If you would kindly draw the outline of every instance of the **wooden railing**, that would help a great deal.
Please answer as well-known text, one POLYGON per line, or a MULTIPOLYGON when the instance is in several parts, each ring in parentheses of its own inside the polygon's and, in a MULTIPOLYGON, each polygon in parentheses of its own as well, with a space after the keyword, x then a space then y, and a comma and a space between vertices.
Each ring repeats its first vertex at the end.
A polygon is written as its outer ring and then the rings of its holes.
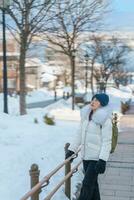
MULTIPOLYGON (((83 161, 79 161, 71 170, 71 164, 70 160, 73 158, 75 159, 77 156, 80 150, 80 148, 77 152, 63 162, 59 165, 42 179, 39 182, 39 170, 37 165, 35 164, 32 165, 30 170, 31 182, 31 190, 26 193, 20 200, 27 200, 30 196, 31 198, 31 200, 39 200, 39 195, 41 191, 42 188, 46 187, 49 183, 51 178, 61 169, 65 166, 65 176, 53 189, 43 200, 50 200, 53 196, 64 183, 65 183, 65 193, 66 195, 70 200, 71 196, 71 177, 76 171, 77 173, 78 168, 82 162, 83 161)), ((65 151, 68 149, 69 145, 69 143, 68 142, 65 146, 65 151)))

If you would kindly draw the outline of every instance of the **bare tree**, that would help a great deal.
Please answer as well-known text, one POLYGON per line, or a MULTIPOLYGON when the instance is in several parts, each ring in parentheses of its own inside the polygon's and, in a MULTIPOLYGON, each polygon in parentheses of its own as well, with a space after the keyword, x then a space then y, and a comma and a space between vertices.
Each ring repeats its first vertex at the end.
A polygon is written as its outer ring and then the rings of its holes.
POLYGON ((97 53, 95 45, 92 43, 92 38, 91 37, 91 41, 85 44, 83 44, 82 51, 83 57, 87 56, 86 57, 88 58, 86 58, 88 62, 86 63, 88 63, 88 67, 90 71, 90 82, 91 86, 92 96, 94 95, 94 86, 93 82, 94 78, 94 72, 95 64, 97 63, 95 63, 98 56, 98 51, 97 53))
POLYGON ((20 46, 19 70, 20 74, 20 113, 21 115, 26 114, 26 101, 25 97, 26 93, 25 69, 25 64, 26 54, 30 44, 31 43, 33 38, 39 31, 42 27, 43 26, 45 31, 46 29, 46 24, 49 20, 48 15, 48 13, 50 9, 54 3, 54 0, 20 0, 12 0, 12 5, 6 9, 6 11, 14 22, 14 24, 10 21, 7 25, 8 28, 18 42, 20 46))
POLYGON ((107 1, 103 0, 58 0, 58 2, 53 10, 53 14, 54 12, 56 17, 52 20, 50 25, 49 26, 49 31, 46 35, 47 40, 52 44, 53 44, 53 48, 58 49, 61 53, 65 54, 69 57, 71 69, 71 74, 72 96, 72 109, 74 109, 74 100, 75 92, 74 88, 75 74, 75 64, 76 52, 79 46, 79 45, 83 39, 82 37, 86 37, 87 34, 88 36, 89 31, 95 31, 100 25, 101 20, 107 5, 107 1))
MULTIPOLYGON (((99 65, 95 67, 94 68, 94 77, 95 77, 98 84, 100 84, 100 90, 104 90, 104 92, 105 92, 108 80, 112 74, 117 72, 120 71, 121 66, 124 66, 126 63, 127 59, 126 55, 129 53, 130 49, 128 45, 124 42, 120 41, 121 40, 114 37, 108 40, 104 37, 95 36, 95 34, 92 38, 92 42, 94 46, 93 51, 92 49, 91 49, 94 56, 96 56, 95 58, 95 62, 99 65), (94 51, 95 48, 96 51, 94 51)), ((93 58, 94 60, 94 57, 93 58)))
POLYGON ((114 73, 113 74, 113 79, 117 88, 119 88, 120 83, 121 84, 125 86, 127 85, 130 79, 130 77, 128 71, 126 71, 122 69, 121 68, 118 72, 114 73))

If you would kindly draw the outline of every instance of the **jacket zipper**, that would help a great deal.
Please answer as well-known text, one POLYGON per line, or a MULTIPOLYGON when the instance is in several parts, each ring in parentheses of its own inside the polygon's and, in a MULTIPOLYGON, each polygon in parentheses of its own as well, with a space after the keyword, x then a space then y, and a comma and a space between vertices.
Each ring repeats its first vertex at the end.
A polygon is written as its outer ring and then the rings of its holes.
POLYGON ((85 130, 84 141, 83 146, 84 144, 84 148, 83 157, 85 156, 85 146, 87 134, 87 130, 89 125, 89 122, 88 122, 85 130))

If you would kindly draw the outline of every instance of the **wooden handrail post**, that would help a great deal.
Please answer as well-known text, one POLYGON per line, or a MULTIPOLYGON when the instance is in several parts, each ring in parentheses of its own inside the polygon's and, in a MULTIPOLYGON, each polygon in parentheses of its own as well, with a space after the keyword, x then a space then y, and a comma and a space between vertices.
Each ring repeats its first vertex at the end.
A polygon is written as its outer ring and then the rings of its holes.
MULTIPOLYGON (((32 188, 39 182, 39 178, 40 170, 39 172, 38 165, 36 164, 32 164, 32 165, 29 172, 30 173, 31 181, 31 188, 32 188)), ((38 191, 34 193, 31 197, 31 200, 39 200, 39 194, 41 191, 42 190, 38 190, 38 191)))
MULTIPOLYGON (((65 182, 65 194, 70 200, 71 198, 71 177, 69 177, 65 182)), ((71 162, 69 162, 65 164, 65 177, 71 170, 71 162)), ((64 150, 65 148, 65 153, 66 155, 66 151, 69 149, 67 148, 71 145, 68 143, 66 143, 64 150)))

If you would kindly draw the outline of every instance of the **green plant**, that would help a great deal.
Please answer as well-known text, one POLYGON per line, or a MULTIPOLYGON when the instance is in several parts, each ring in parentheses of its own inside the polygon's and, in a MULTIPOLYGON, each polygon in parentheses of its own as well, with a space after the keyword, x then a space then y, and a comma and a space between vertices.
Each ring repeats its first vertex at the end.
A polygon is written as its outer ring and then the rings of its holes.
POLYGON ((42 118, 44 118, 44 122, 49 125, 55 125, 54 117, 48 116, 48 114, 47 114, 42 118))

